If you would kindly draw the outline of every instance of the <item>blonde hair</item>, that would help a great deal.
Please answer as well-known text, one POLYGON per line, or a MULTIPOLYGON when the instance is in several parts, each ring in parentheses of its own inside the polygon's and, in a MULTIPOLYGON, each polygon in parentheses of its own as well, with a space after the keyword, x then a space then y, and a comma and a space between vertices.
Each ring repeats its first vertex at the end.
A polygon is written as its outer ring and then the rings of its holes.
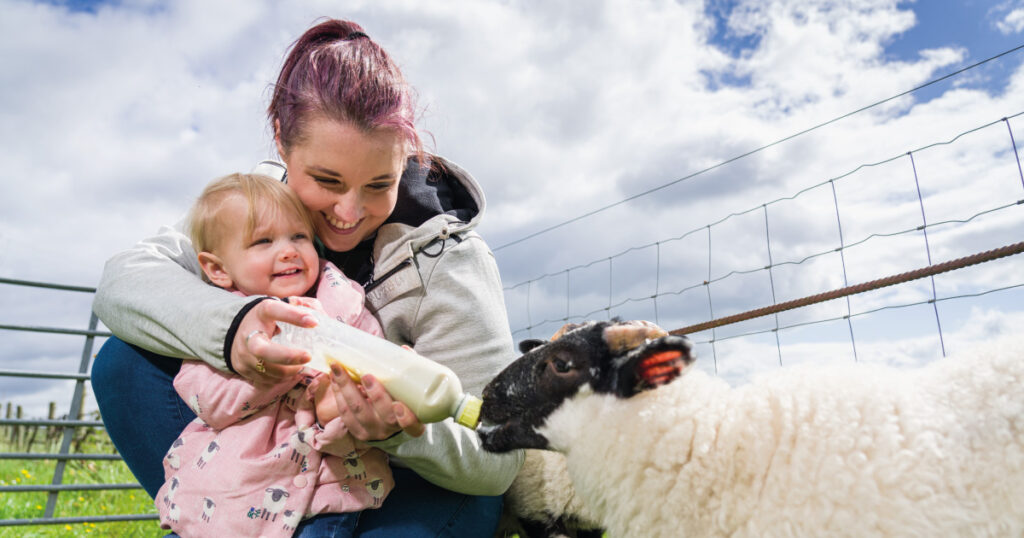
POLYGON ((208 184, 193 205, 188 218, 190 239, 196 252, 212 252, 222 237, 224 228, 232 224, 218 221, 218 214, 223 201, 231 194, 240 194, 247 200, 248 206, 245 234, 248 238, 254 233, 260 217, 271 219, 277 218, 280 213, 291 213, 298 217, 313 237, 314 227, 311 215, 293 190, 285 184, 264 175, 233 173, 217 179, 208 184), (261 209, 268 212, 261 214, 261 209))

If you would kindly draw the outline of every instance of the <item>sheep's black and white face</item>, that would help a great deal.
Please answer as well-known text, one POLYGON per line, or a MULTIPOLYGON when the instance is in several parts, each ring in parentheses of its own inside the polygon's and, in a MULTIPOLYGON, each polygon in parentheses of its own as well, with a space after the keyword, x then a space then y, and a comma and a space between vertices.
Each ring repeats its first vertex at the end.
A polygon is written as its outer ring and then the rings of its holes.
POLYGON ((639 392, 665 384, 679 376, 686 365, 692 362, 691 345, 688 338, 668 335, 665 331, 647 322, 590 322, 560 331, 552 341, 528 340, 519 344, 523 355, 495 377, 483 390, 482 423, 477 430, 487 450, 501 452, 519 448, 548 449, 548 441, 538 430, 553 411, 586 386, 591 392, 627 398, 639 392))

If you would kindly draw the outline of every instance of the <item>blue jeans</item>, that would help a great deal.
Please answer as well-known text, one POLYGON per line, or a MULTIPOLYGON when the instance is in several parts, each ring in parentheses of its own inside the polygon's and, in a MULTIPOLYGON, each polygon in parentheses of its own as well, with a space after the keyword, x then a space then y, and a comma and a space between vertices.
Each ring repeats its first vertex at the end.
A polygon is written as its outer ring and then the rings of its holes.
MULTIPOLYGON (((92 368, 91 383, 108 434, 131 471, 150 496, 154 497, 164 481, 163 458, 172 443, 195 415, 174 390, 172 382, 181 364, 180 360, 155 354, 111 336, 100 350, 92 368)), ((355 535, 350 534, 352 514, 325 514, 302 521, 294 536, 298 538, 337 536, 356 536, 368 538, 401 537, 490 537, 494 535, 502 508, 502 497, 469 496, 449 491, 431 484, 409 469, 392 467, 396 486, 380 508, 359 513, 355 535)))

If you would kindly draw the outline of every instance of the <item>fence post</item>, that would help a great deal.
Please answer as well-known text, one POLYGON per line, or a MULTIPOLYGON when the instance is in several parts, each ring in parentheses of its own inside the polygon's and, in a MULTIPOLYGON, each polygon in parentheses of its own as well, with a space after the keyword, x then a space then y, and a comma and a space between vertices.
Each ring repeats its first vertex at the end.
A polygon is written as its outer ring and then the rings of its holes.
MULTIPOLYGON (((84 374, 88 372, 91 359, 94 337, 92 333, 96 330, 98 319, 95 313, 91 313, 89 324, 89 333, 86 337, 79 368, 79 373, 84 374)), ((82 403, 85 386, 85 379, 80 379, 76 381, 71 401, 71 408, 68 414, 69 418, 82 416, 82 403)), ((75 436, 75 427, 65 425, 59 454, 64 455, 69 453, 72 442, 75 436)), ((63 476, 67 461, 66 459, 58 459, 51 484, 56 485, 62 484, 63 476)), ((59 491, 52 491, 48 495, 45 517, 52 519, 59 491)))
MULTIPOLYGON (((12 429, 11 440, 13 445, 19 449, 21 449, 22 445, 22 425, 14 425, 12 429)), ((17 405, 16 408, 15 418, 19 420, 23 419, 23 410, 21 405, 17 405)))
MULTIPOLYGON (((46 441, 46 451, 54 451, 54 441, 59 433, 55 426, 47 426, 45 439, 46 441)), ((56 414, 56 402, 49 402, 48 414, 47 416, 48 420, 55 420, 56 414)))

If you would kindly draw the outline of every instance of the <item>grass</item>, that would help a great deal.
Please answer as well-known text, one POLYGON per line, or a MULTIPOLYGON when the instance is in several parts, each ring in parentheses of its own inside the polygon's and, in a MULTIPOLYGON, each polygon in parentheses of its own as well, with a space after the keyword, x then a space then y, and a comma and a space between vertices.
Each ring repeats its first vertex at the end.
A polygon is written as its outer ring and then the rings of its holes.
MULTIPOLYGON (((59 493, 53 517, 101 516, 156 513, 153 502, 143 489, 131 490, 85 491, 65 491, 59 493)), ((0 537, 71 537, 75 536, 162 537, 168 532, 159 528, 156 520, 145 521, 31 525, 0 527, 0 537)), ((137 481, 122 461, 83 461, 69 460, 65 468, 62 484, 132 483, 137 481)), ((2 459, 0 463, 0 486, 50 484, 57 464, 55 460, 24 460, 2 459)), ((44 518, 48 492, 7 492, 0 495, 0 520, 44 518)), ((113 447, 105 436, 93 436, 79 447, 80 453, 113 453, 113 447)), ((3 438, 0 442, 0 452, 23 452, 9 442, 7 432, 0 428, 3 438)))
MULTIPOLYGON (((142 489, 132 490, 84 491, 68 491, 59 493, 53 517, 73 517, 139 514, 156 514, 152 499, 142 489)), ((103 537, 163 537, 169 532, 160 528, 156 520, 144 521, 0 526, 0 538, 103 537)), ((133 483, 137 481, 122 461, 88 461, 68 460, 64 473, 62 484, 133 483)), ((55 460, 24 460, 0 459, 0 486, 50 484, 57 464, 55 460)), ((0 495, 0 520, 44 518, 48 492, 7 492, 0 495)), ((78 453, 114 453, 114 448, 104 433, 90 437, 79 446, 78 453)), ((0 452, 25 452, 9 442, 9 433, 0 427, 0 452)), ((34 452, 57 452, 51 448, 34 452)))

